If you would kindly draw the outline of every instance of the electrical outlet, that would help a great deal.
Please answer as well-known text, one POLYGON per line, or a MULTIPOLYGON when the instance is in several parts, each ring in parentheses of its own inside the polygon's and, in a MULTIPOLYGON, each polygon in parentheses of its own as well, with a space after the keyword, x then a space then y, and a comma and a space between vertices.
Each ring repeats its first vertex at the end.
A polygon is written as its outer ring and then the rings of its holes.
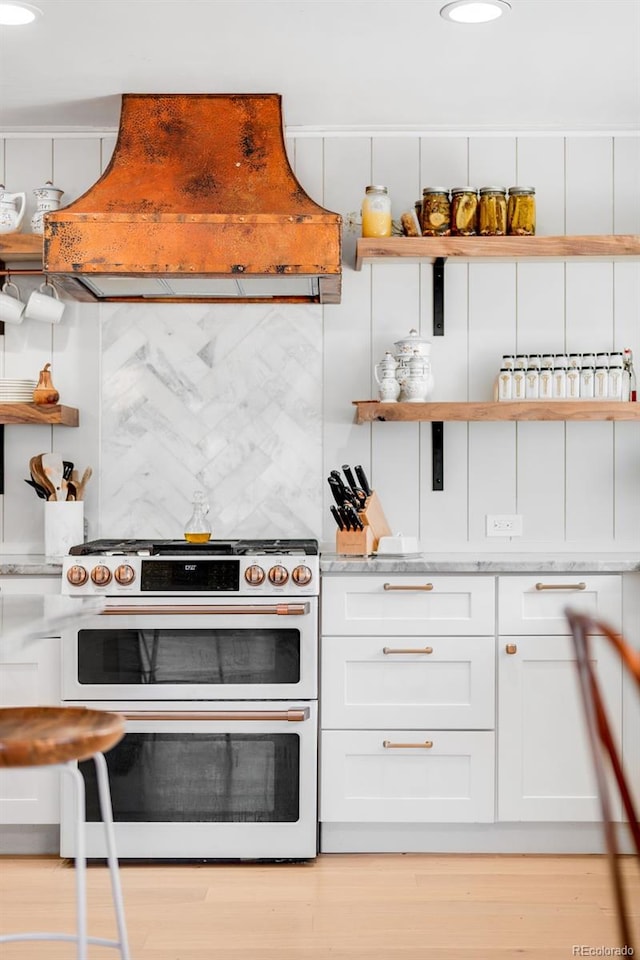
POLYGON ((486 515, 486 537, 507 537, 522 536, 523 532, 523 519, 522 515, 486 515))

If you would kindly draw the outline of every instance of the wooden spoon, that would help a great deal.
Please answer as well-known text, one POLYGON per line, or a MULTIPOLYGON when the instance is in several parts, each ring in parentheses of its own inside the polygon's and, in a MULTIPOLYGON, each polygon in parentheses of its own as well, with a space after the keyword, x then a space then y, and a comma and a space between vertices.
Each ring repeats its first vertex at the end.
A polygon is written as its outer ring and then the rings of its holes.
POLYGON ((42 463, 43 454, 34 456, 30 459, 29 464, 30 472, 33 480, 46 491, 47 499, 51 499, 52 495, 55 500, 56 493, 55 488, 44 471, 42 463))
POLYGON ((48 478, 55 491, 55 499, 64 500, 66 496, 66 489, 63 493, 62 487, 64 468, 62 458, 57 454, 51 453, 41 454, 41 461, 44 473, 48 478))
POLYGON ((84 490, 88 481, 92 475, 92 467, 87 467, 83 473, 82 477, 78 483, 76 483, 76 500, 84 500, 84 490))

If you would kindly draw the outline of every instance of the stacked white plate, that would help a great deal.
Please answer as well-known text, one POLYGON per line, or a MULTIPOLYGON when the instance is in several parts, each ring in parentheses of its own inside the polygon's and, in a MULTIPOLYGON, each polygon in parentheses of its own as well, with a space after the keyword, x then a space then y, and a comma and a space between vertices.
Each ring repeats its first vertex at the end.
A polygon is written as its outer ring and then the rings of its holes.
POLYGON ((0 378, 0 403, 7 403, 14 402, 18 403, 33 402, 33 393, 36 386, 36 381, 31 380, 13 379, 6 379, 0 378))

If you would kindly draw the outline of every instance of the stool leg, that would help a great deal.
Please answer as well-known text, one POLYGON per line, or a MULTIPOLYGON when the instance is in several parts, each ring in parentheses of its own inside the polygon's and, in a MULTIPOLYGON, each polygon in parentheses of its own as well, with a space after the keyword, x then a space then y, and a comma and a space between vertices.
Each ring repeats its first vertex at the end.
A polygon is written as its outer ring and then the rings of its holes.
POLYGON ((102 753, 98 753, 93 757, 96 768, 99 798, 102 818, 104 826, 113 901, 118 931, 120 951, 122 960, 130 960, 127 932, 124 914, 124 909, 114 831, 111 798, 106 761, 102 753))
POLYGON ((75 844, 75 873, 77 928, 77 960, 86 960, 87 954, 87 921, 86 898, 86 858, 85 835, 85 792, 84 779, 74 762, 63 765, 62 770, 68 773, 75 782, 75 811, 76 815, 75 844))

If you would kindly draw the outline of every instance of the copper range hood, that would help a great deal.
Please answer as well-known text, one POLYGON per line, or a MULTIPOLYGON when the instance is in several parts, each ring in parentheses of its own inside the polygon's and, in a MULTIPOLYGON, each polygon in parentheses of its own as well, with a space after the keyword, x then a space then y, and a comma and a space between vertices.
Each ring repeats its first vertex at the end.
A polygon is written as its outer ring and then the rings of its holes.
POLYGON ((307 196, 290 168, 284 144, 281 98, 278 94, 251 95, 123 95, 119 134, 112 160, 98 182, 72 204, 45 217, 43 270, 74 299, 114 302, 339 302, 341 289, 341 217, 321 207, 307 196))

